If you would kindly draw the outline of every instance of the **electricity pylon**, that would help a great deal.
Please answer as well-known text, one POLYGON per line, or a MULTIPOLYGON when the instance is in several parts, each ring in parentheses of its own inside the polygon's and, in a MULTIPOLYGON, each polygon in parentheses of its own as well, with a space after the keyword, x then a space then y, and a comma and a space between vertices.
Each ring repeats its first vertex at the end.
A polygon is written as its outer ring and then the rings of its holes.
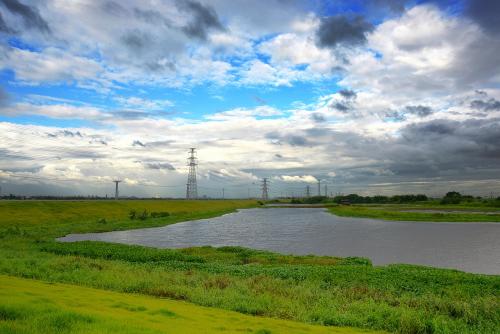
POLYGON ((113 181, 115 184, 115 199, 116 201, 119 197, 119 189, 118 184, 123 181, 119 180, 115 180, 113 181))
POLYGON ((261 188, 262 186, 262 199, 264 200, 268 200, 268 187, 269 183, 267 178, 263 178, 261 188))
POLYGON ((190 148, 190 152, 189 150, 190 155, 188 158, 188 164, 189 168, 187 184, 186 193, 186 198, 189 199, 194 199, 198 198, 197 191, 196 170, 197 162, 195 155, 195 148, 190 148))
POLYGON ((310 196, 310 187, 308 184, 306 187, 306 197, 309 198, 310 196))

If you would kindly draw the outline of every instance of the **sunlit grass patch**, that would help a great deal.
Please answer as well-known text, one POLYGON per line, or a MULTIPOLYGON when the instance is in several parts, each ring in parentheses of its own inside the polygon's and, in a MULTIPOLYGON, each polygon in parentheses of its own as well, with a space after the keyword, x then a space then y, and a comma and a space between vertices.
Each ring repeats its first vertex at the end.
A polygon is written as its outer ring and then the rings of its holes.
POLYGON ((198 306, 182 302, 157 299, 145 296, 125 294, 61 284, 50 284, 0 275, 0 289, 4 295, 0 302, 0 330, 2 334, 13 333, 22 334, 89 333, 200 333, 327 333, 351 334, 367 332, 350 328, 324 327, 304 324, 283 320, 247 316, 232 312, 198 306), (38 295, 54 301, 53 305, 40 305, 32 302, 35 297, 25 293, 34 291, 38 295))

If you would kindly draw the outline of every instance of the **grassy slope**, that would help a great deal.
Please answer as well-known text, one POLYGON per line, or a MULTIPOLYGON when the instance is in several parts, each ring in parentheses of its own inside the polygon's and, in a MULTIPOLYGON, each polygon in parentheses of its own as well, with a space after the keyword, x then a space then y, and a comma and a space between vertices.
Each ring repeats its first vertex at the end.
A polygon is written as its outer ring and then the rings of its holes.
MULTIPOLYGON (((132 209, 140 213, 144 210, 151 212, 165 211, 184 218, 190 215, 195 216, 200 213, 215 215, 241 208, 256 206, 256 200, 211 200, 199 201, 177 200, 146 200, 72 201, 14 201, 2 200, 0 204, 0 226, 27 226, 32 225, 39 226, 49 222, 52 228, 56 225, 66 225, 76 222, 80 224, 87 221, 94 221, 104 218, 109 221, 119 220, 128 224, 128 214, 132 209)), ((150 219, 143 224, 154 225, 150 219)))
POLYGON ((413 221, 444 222, 500 222, 500 214, 495 215, 476 213, 443 213, 421 212, 403 212, 400 210, 426 210, 424 209, 439 210, 466 211, 466 210, 489 211, 495 211, 499 209, 486 208, 481 206, 450 206, 425 204, 419 205, 356 205, 346 206, 342 205, 329 207, 329 211, 339 216, 350 217, 357 217, 390 220, 413 221))
POLYGON ((70 333, 100 334, 109 333, 225 333, 327 333, 352 334, 366 332, 356 329, 315 326, 290 321, 248 316, 233 312, 197 306, 188 303, 137 295, 119 293, 61 284, 52 284, 0 275, 0 333, 24 333, 28 334, 65 332, 70 333))
POLYGON ((130 209, 142 210, 147 203, 140 201, 123 203, 119 202, 91 202, 102 208, 89 216, 85 207, 90 202, 69 202, 68 213, 63 202, 37 204, 55 210, 54 219, 42 209, 31 210, 22 202, 2 202, 0 214, 0 273, 55 282, 62 282, 122 292, 133 292, 160 297, 167 297, 244 313, 296 320, 310 323, 378 329, 404 333, 494 333, 500 331, 500 277, 469 274, 455 271, 400 265, 384 267, 372 267, 361 261, 322 257, 297 257, 233 248, 198 248, 174 251, 90 242, 85 243, 63 244, 51 242, 54 237, 73 232, 83 232, 163 225, 185 219, 206 217, 229 211, 239 206, 253 206, 253 202, 214 202, 153 201, 161 207, 149 210, 180 212, 170 217, 140 221, 131 221, 125 218, 130 209), (106 224, 97 223, 98 218, 110 219, 106 224), (116 216, 106 214, 118 211, 115 206, 120 207, 116 216), (188 214, 184 205, 192 205, 188 214), (25 216, 23 220, 16 218, 19 213, 25 216))

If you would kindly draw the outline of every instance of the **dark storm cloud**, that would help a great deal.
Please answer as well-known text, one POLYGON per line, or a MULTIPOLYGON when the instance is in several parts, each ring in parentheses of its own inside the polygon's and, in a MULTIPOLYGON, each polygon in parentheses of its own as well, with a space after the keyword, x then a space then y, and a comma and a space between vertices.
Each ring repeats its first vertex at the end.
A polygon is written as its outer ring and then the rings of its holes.
POLYGON ((14 33, 14 30, 8 27, 4 20, 0 12, 0 32, 9 33, 14 33))
POLYGON ((135 17, 142 21, 152 24, 162 24, 168 27, 172 26, 171 22, 163 16, 160 12, 153 10, 145 10, 138 8, 134 8, 134 13, 135 17))
POLYGON ((336 102, 332 104, 331 107, 343 113, 347 113, 349 111, 350 107, 349 105, 343 102, 336 102))
POLYGON ((11 160, 33 160, 33 158, 23 155, 17 153, 8 149, 0 148, 0 161, 11 160))
POLYGON ((102 5, 102 9, 107 13, 114 16, 124 16, 128 14, 127 10, 118 3, 113 1, 108 1, 103 4, 102 5))
POLYGON ((477 110, 486 111, 495 111, 500 110, 500 101, 497 100, 493 98, 488 99, 490 100, 473 100, 470 105, 470 107, 477 110))
POLYGON ((326 119, 322 114, 318 113, 312 113, 311 116, 310 116, 313 121, 317 123, 322 123, 326 121, 326 119))
POLYGON ((416 138, 425 139, 434 136, 438 136, 449 135, 453 134, 459 123, 455 121, 443 120, 437 120, 429 122, 421 123, 410 125, 403 130, 403 136, 409 135, 412 140, 418 139, 416 138))
POLYGON ((466 5, 465 14, 472 19, 482 27, 486 31, 494 34, 500 32, 500 21, 499 17, 500 13, 500 1, 496 0, 468 0, 466 5))
POLYGON ((147 169, 158 170, 175 170, 175 166, 174 168, 170 163, 162 162, 144 162, 143 164, 147 169))
POLYGON ((50 29, 47 23, 40 15, 36 7, 32 7, 24 4, 16 0, 2 0, 3 5, 12 13, 21 17, 25 26, 30 29, 33 28, 38 30, 44 33, 50 33, 50 29))
POLYGON ((126 47, 130 50, 136 53, 140 53, 144 50, 148 49, 152 42, 152 38, 147 33, 136 30, 133 30, 122 36, 121 40, 126 47))
POLYGON ((462 122, 447 120, 435 120, 428 122, 411 125, 402 130, 402 136, 404 142, 414 147, 424 148, 428 150, 428 155, 434 157, 436 163, 447 164, 453 164, 458 170, 467 166, 483 167, 487 165, 486 161, 500 160, 500 119, 470 119, 462 122))
POLYGON ((310 144, 306 137, 296 135, 293 135, 285 137, 286 142, 290 144, 292 146, 306 146, 310 145, 310 144))
POLYGON ((220 21, 216 12, 212 7, 202 5, 198 2, 194 1, 178 1, 177 4, 180 9, 184 11, 188 12, 192 14, 192 20, 185 26, 181 29, 189 36, 203 40, 206 40, 207 36, 209 30, 225 30, 225 29, 220 21))
POLYGON ((343 97, 347 99, 356 98, 357 95, 355 91, 347 89, 343 89, 338 92, 338 93, 343 97))
POLYGON ((333 48, 339 45, 349 46, 353 46, 365 43, 366 42, 366 38, 365 34, 373 29, 373 25, 360 16, 349 18, 345 16, 332 16, 322 18, 317 33, 316 31, 318 45, 322 47, 329 47, 333 48))
POLYGON ((425 117, 431 115, 433 112, 431 108, 427 106, 419 105, 415 105, 417 106, 406 106, 405 109, 405 113, 412 114, 421 117, 425 117))
MULTIPOLYGON (((335 165, 336 180, 352 185, 357 185, 375 182, 394 182, 438 178, 442 181, 453 180, 479 179, 492 177, 497 178, 500 171, 500 119, 472 119, 464 121, 454 121, 443 119, 411 124, 402 128, 398 137, 382 137, 378 139, 346 131, 342 132, 325 129, 310 128, 297 136, 306 139, 308 144, 313 143, 316 148, 321 147, 324 151, 333 152, 355 163, 346 165, 342 163, 335 165)), ((332 170, 322 165, 313 166, 309 165, 294 170, 284 169, 276 169, 268 171, 269 175, 325 175, 332 170)), ((268 136, 285 143, 289 142, 290 136, 273 133, 268 136)))
POLYGON ((132 144, 132 146, 138 146, 145 147, 146 145, 140 141, 138 140, 134 140, 132 144))
POLYGON ((290 134, 283 135, 277 132, 273 131, 274 132, 267 133, 265 137, 271 140, 274 144, 281 145, 285 143, 292 146, 311 146, 312 143, 304 136, 298 135, 288 135, 290 134))

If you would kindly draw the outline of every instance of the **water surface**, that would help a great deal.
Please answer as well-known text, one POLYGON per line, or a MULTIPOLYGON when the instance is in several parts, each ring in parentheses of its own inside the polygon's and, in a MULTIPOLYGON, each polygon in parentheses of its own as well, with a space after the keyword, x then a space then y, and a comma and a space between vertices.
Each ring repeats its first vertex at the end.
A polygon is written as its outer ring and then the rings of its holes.
POLYGON ((439 223, 417 222, 398 222, 369 219, 338 217, 318 208, 268 208, 266 209, 247 209, 215 218, 184 222, 162 227, 100 233, 74 234, 58 239, 63 241, 95 240, 167 248, 179 248, 209 245, 217 247, 222 246, 240 246, 273 251, 281 253, 302 255, 309 254, 339 256, 358 256, 370 258, 375 265, 398 263, 407 263, 457 269, 470 272, 493 274, 500 274, 500 223, 439 223))

